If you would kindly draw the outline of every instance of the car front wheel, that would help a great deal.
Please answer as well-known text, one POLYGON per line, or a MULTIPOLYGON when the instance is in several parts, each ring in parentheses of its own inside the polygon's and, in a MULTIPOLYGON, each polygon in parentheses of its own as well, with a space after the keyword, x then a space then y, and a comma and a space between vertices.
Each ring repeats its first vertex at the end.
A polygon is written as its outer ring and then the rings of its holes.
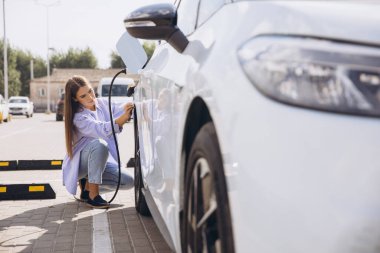
POLYGON ((203 126, 197 135, 191 149, 186 169, 185 188, 184 209, 182 223, 182 252, 216 252, 229 253, 234 252, 232 228, 227 194, 227 190, 224 173, 221 155, 214 125, 210 122, 203 126))
POLYGON ((150 211, 145 199, 145 197, 142 192, 143 187, 143 183, 141 171, 140 154, 139 142, 138 129, 136 113, 134 110, 134 122, 135 144, 135 158, 134 179, 134 185, 135 201, 135 205, 136 211, 142 215, 146 216, 150 216, 150 211))

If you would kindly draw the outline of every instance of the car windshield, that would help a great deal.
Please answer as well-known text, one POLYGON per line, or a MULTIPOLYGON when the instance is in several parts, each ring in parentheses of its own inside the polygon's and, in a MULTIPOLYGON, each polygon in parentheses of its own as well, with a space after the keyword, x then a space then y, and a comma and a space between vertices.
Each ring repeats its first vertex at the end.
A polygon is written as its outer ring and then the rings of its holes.
POLYGON ((27 100, 25 99, 11 99, 10 98, 9 103, 27 103, 27 100))
MULTIPOLYGON (((112 87, 112 96, 126 96, 127 94, 128 85, 126 85, 114 84, 112 87)), ((109 96, 109 91, 110 85, 103 85, 102 88, 102 96, 109 96)))

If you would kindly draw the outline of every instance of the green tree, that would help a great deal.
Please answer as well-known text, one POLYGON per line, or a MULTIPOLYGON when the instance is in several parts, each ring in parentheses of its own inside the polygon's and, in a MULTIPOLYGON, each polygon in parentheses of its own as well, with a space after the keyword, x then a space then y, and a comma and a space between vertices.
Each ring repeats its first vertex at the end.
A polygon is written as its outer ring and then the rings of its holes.
POLYGON ((112 51, 110 56, 111 58, 111 68, 125 68, 125 65, 121 58, 117 53, 118 52, 112 51))
MULTIPOLYGON (((112 51, 110 55, 111 59, 111 68, 125 68, 125 65, 118 53, 114 51, 112 51)), ((155 50, 156 44, 153 42, 144 41, 143 46, 144 50, 147 55, 148 59, 149 60, 153 54, 154 50, 155 50)))
POLYGON ((50 65, 54 68, 96 68, 97 66, 97 60, 93 53, 91 49, 87 47, 85 50, 70 48, 67 52, 63 53, 56 53, 51 56, 50 61, 50 65))
MULTIPOLYGON (((20 94, 21 87, 20 74, 18 70, 16 69, 17 63, 17 55, 16 51, 11 48, 11 46, 7 46, 8 69, 8 95, 11 96, 15 96, 20 94)), ((0 64, 1 70, 2 70, 4 69, 4 64, 3 60, 4 58, 3 54, 4 48, 3 40, 1 40, 0 45, 0 64)), ((4 73, 1 71, 0 80, 0 93, 4 95, 4 73)), ((7 45, 9 45, 8 42, 7 45)))
POLYGON ((33 55, 29 52, 25 52, 21 50, 17 49, 19 50, 16 50, 17 60, 16 70, 19 71, 20 75, 21 87, 20 95, 27 96, 29 96, 30 90, 29 88, 30 84, 30 74, 31 68, 30 63, 32 59, 33 61, 33 67, 34 77, 37 78, 42 76, 46 76, 47 72, 46 74, 47 68, 45 62, 41 57, 33 57, 33 55))
MULTIPOLYGON (((9 96, 22 95, 29 96, 30 90, 29 86, 30 82, 30 63, 33 58, 34 64, 34 77, 36 78, 46 76, 47 69, 46 62, 40 57, 34 57, 30 52, 12 48, 12 46, 8 44, 7 48, 8 64, 8 92, 9 96)), ((50 60, 52 68, 54 67, 61 68, 95 68, 97 65, 97 60, 90 48, 87 48, 83 50, 70 48, 67 53, 63 53, 53 54, 50 60)), ((0 71, 0 93, 4 95, 4 80, 3 71, 0 71)), ((1 70, 3 70, 3 39, 0 42, 0 64, 1 70)))
POLYGON ((151 42, 145 41, 144 40, 143 47, 147 55, 148 59, 149 60, 153 54, 156 47, 156 46, 155 42, 151 42))
POLYGON ((32 58, 31 53, 29 52, 25 52, 21 50, 16 50, 16 69, 19 71, 20 75, 21 86, 20 95, 21 95, 29 96, 29 92, 30 72, 30 62, 32 58))

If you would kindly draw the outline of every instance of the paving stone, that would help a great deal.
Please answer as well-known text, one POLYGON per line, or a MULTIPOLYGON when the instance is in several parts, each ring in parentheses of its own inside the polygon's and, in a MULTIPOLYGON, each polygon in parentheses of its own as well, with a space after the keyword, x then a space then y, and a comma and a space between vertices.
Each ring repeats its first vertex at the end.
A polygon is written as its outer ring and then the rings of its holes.
POLYGON ((133 252, 133 250, 130 244, 119 243, 115 243, 117 244, 114 244, 114 249, 118 252, 133 252))
POLYGON ((56 241, 58 244, 58 242, 62 243, 69 242, 71 243, 73 240, 73 235, 62 235, 64 236, 60 236, 56 237, 56 241))
POLYGON ((44 241, 51 241, 55 239, 56 237, 56 235, 54 234, 45 234, 41 236, 37 239, 39 240, 44 241))
POLYGON ((34 248, 32 252, 33 253, 50 253, 53 251, 49 248, 34 248))
POLYGON ((73 250, 73 246, 72 243, 66 242, 56 242, 54 246, 54 251, 61 250, 68 250, 72 251, 73 250))
MULTIPOLYGON (((79 252, 91 252, 93 243, 93 218, 92 209, 84 204, 74 200, 62 185, 61 178, 61 171, 28 171, 28 173, 22 172, 4 174, 0 173, 0 181, 13 180, 28 180, 32 178, 43 178, 50 182, 56 193, 56 199, 50 200, 8 201, 2 201, 0 205, 8 207, 0 210, 0 253, 9 252, 37 253, 52 252, 79 252)), ((156 253, 171 252, 169 248, 164 241, 152 218, 140 216, 134 208, 134 191, 121 189, 113 207, 105 211, 108 218, 111 241, 114 252, 137 253, 156 253)), ((108 200, 112 196, 112 192, 106 195, 108 200)))
POLYGON ((43 240, 37 240, 34 246, 36 248, 49 248, 49 249, 53 248, 54 244, 54 241, 53 240, 49 241, 43 240))
POLYGON ((25 245, 21 246, 16 246, 12 248, 12 252, 18 252, 27 253, 31 253, 33 251, 33 247, 28 245, 25 245))
MULTIPOLYGON (((92 246, 81 246, 83 245, 79 246, 74 247, 74 248, 73 252, 76 253, 91 253, 92 251, 92 246)), ((104 253, 106 253, 105 251, 104 253)))
POLYGON ((153 249, 149 247, 143 246, 145 247, 135 247, 135 253, 154 253, 153 249))
POLYGON ((170 252, 170 249, 166 242, 164 241, 160 241, 162 242, 154 242, 153 245, 156 250, 158 251, 156 252, 161 252, 165 250, 169 250, 170 252))

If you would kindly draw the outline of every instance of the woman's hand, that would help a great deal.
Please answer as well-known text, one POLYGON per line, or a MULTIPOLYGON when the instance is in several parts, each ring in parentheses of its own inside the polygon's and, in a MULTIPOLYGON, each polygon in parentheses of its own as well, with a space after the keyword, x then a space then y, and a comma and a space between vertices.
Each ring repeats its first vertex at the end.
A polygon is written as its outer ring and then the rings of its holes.
POLYGON ((124 107, 124 113, 114 121, 120 126, 118 127, 122 127, 125 123, 129 121, 132 115, 133 110, 134 106, 134 104, 132 103, 127 103, 124 107))
POLYGON ((128 116, 128 121, 129 121, 132 115, 134 107, 134 104, 132 103, 127 103, 124 108, 126 116, 127 114, 128 116))

